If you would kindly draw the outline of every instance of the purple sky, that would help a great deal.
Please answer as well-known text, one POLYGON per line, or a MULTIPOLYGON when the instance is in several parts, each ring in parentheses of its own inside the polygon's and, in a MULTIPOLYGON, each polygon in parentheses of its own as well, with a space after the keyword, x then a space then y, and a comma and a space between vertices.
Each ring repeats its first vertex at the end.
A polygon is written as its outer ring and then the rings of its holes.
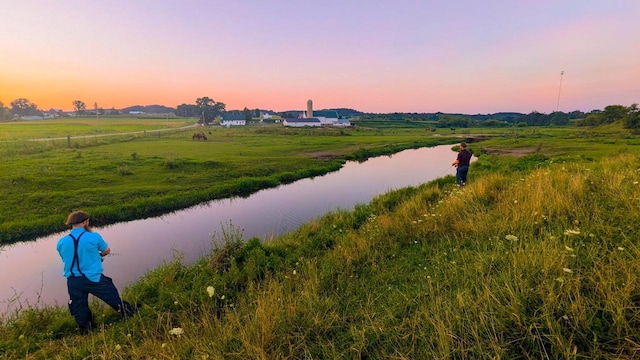
POLYGON ((629 105, 640 102, 640 0, 626 0, 412 1, 408 0, 236 1, 39 0, 6 1, 0 8, 0 100, 7 106, 16 98, 27 98, 43 109, 56 108, 71 109, 74 99, 105 108, 158 104, 174 106, 205 96, 226 104, 228 109, 256 108, 276 110, 304 109, 309 98, 317 109, 346 107, 368 112, 432 112, 489 113, 503 111, 542 112, 602 109, 609 104, 629 105))

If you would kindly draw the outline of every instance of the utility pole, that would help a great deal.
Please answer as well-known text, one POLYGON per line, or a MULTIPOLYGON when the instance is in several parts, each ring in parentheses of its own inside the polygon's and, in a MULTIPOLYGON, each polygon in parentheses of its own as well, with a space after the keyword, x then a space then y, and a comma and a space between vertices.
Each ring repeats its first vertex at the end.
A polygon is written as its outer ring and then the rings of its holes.
POLYGON ((558 112, 559 108, 560 97, 562 82, 563 77, 564 73, 564 71, 561 71, 559 90, 558 94, 557 105, 556 112, 558 112))
POLYGON ((99 133, 100 131, 100 127, 98 113, 98 106, 97 102, 94 102, 94 109, 96 117, 96 121, 98 130, 99 133))

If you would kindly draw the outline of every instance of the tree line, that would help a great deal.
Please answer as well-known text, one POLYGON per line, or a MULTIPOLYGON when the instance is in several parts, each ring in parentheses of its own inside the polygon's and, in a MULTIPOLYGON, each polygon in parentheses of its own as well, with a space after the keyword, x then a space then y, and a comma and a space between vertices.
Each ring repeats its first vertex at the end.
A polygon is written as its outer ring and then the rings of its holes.
MULTIPOLYGON (((498 113, 487 115, 446 114, 442 113, 418 113, 360 114, 361 120, 372 120, 379 119, 391 121, 395 120, 409 122, 422 121, 435 122, 435 126, 447 128, 528 126, 559 126, 571 124, 578 126, 594 126, 608 124, 618 121, 622 123, 625 128, 634 129, 640 129, 640 110, 637 103, 630 106, 616 105, 610 105, 601 110, 596 110, 586 113, 577 110, 568 113, 557 111, 547 114, 534 111, 528 114, 516 113, 498 113)), ((199 118, 198 123, 208 124, 213 122, 216 118, 226 112, 226 105, 222 102, 217 102, 207 96, 195 99, 195 104, 188 104, 184 103, 176 107, 175 116, 199 118)), ((38 108, 36 104, 25 98, 20 98, 11 102, 8 108, 0 101, 0 120, 10 120, 17 117, 34 116, 44 116, 44 112, 38 108)), ((72 104, 75 112, 80 115, 93 115, 104 114, 107 112, 94 103, 93 111, 87 109, 86 104, 80 100, 75 100, 72 104)), ((246 120, 250 121, 252 117, 260 117, 260 109, 251 110, 245 107, 242 111, 236 111, 244 115, 246 120)), ((112 109, 109 114, 120 114, 118 110, 112 109)), ((53 109, 48 112, 60 112, 53 109)))
POLYGON ((603 110, 594 110, 588 113, 576 110, 568 113, 557 111, 547 114, 535 111, 528 114, 518 113, 500 113, 484 115, 480 114, 476 115, 433 113, 400 113, 378 114, 364 114, 360 116, 361 120, 369 121, 377 120, 413 122, 428 122, 437 127, 451 128, 486 127, 562 126, 571 124, 578 126, 596 126, 620 121, 625 128, 634 129, 640 129, 640 111, 637 103, 630 106, 610 105, 603 110))

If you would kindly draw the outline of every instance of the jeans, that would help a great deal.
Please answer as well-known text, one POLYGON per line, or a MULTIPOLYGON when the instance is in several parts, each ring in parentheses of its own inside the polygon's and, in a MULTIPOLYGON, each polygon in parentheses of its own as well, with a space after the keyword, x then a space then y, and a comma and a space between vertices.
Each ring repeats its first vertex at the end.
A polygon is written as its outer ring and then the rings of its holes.
POLYGON ((457 168, 456 175, 456 179, 459 186, 465 186, 467 181, 467 175, 469 167, 468 165, 464 165, 462 166, 458 166, 457 168))
POLYGON ((88 302, 88 294, 92 294, 106 303, 112 308, 117 311, 125 318, 133 315, 136 311, 132 305, 121 299, 117 289, 110 278, 101 274, 101 279, 97 282, 92 282, 84 276, 69 276, 67 279, 68 292, 70 297, 69 304, 69 310, 82 332, 86 332, 92 330, 95 326, 93 322, 92 315, 88 302))

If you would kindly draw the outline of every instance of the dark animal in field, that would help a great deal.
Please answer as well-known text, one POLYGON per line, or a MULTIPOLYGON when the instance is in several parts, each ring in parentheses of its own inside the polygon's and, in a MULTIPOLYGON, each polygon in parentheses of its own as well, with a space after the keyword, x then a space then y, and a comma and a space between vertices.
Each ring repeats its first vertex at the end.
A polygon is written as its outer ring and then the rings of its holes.
POLYGON ((203 132, 199 131, 195 132, 192 138, 194 140, 200 140, 207 141, 207 137, 206 136, 203 132))
POLYGON ((453 132, 455 132, 456 129, 455 128, 451 128, 449 129, 453 132))
POLYGON ((438 130, 435 128, 430 128, 431 133, 432 132, 436 132, 438 130))

